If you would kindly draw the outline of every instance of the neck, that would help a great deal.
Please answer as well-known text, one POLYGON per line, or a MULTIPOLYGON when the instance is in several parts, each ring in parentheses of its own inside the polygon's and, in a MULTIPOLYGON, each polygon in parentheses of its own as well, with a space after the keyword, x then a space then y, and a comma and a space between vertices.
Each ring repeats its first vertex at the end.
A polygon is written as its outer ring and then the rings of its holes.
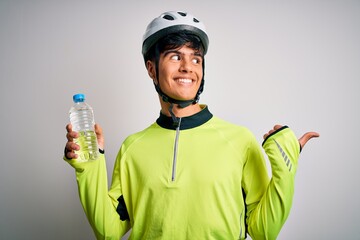
MULTIPOLYGON (((177 104, 174 104, 172 110, 175 116, 178 117, 185 117, 193 115, 201 111, 201 108, 199 104, 198 103, 196 104, 192 104, 184 108, 179 107, 177 104)), ((160 101, 161 103, 161 112, 167 116, 169 116, 170 118, 171 115, 169 111, 170 103, 160 101)))

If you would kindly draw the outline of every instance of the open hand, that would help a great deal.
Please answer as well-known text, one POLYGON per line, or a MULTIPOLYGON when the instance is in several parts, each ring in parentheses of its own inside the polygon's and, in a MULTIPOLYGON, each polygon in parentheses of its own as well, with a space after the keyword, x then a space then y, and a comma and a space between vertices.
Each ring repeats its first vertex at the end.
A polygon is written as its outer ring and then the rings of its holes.
MULTIPOLYGON (((303 148, 308 141, 313 138, 321 136, 320 135, 320 134, 316 132, 306 132, 302 137, 298 139, 302 150, 303 148)), ((284 126, 280 125, 275 125, 270 131, 263 136, 265 140, 269 135, 270 135, 284 126)))

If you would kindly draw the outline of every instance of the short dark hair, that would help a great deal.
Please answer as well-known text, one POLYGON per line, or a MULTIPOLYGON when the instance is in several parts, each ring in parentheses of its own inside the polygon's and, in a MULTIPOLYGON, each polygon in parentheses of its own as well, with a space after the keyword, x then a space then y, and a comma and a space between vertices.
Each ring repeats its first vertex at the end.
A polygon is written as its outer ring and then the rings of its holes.
POLYGON ((145 63, 149 60, 154 61, 156 60, 156 53, 157 51, 159 55, 160 54, 167 50, 172 49, 176 49, 181 47, 185 45, 197 51, 202 55, 203 55, 204 51, 204 47, 200 39, 200 38, 195 35, 184 32, 179 32, 177 33, 169 34, 161 39, 149 49, 149 51, 144 55, 144 59, 145 63))

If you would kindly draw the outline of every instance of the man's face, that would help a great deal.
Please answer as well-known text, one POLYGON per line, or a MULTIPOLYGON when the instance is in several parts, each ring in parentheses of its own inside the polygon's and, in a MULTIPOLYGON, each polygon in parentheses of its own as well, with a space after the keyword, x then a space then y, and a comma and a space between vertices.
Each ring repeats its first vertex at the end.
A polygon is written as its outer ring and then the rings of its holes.
MULTIPOLYGON (((168 96, 177 100, 189 100, 194 98, 200 86, 203 74, 202 64, 203 60, 202 54, 193 49, 186 46, 181 47, 177 49, 166 50, 160 55, 159 64, 159 75, 158 79, 160 86, 161 90, 168 96)), ((151 68, 153 76, 155 76, 155 67, 151 68)))

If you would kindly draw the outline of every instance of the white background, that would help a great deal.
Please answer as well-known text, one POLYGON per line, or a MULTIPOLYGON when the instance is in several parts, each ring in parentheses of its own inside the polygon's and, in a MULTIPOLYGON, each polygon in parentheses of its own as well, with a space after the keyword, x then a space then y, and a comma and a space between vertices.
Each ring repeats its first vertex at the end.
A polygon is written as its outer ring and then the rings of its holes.
POLYGON ((114 1, 20 1, 0 0, 0 93, 1 121, 0 198, 0 239, 95 239, 79 201, 74 171, 62 158, 65 141, 65 128, 74 93, 83 92, 94 109, 97 122, 101 124, 105 132, 108 173, 110 179, 116 154, 125 137, 148 126, 157 118, 160 109, 156 93, 145 69, 141 54, 141 39, 147 25, 154 17, 167 10, 188 10, 206 24, 210 40, 210 47, 206 60, 206 85, 200 102, 206 103, 214 114, 224 119, 249 128, 261 144, 263 134, 277 123, 289 125, 299 137, 308 130, 318 131, 322 137, 310 142, 301 154, 296 181, 295 194, 292 211, 278 239, 356 239, 360 233, 359 153, 360 115, 360 2, 344 0, 316 1, 284 1, 186 1, 114 1))

